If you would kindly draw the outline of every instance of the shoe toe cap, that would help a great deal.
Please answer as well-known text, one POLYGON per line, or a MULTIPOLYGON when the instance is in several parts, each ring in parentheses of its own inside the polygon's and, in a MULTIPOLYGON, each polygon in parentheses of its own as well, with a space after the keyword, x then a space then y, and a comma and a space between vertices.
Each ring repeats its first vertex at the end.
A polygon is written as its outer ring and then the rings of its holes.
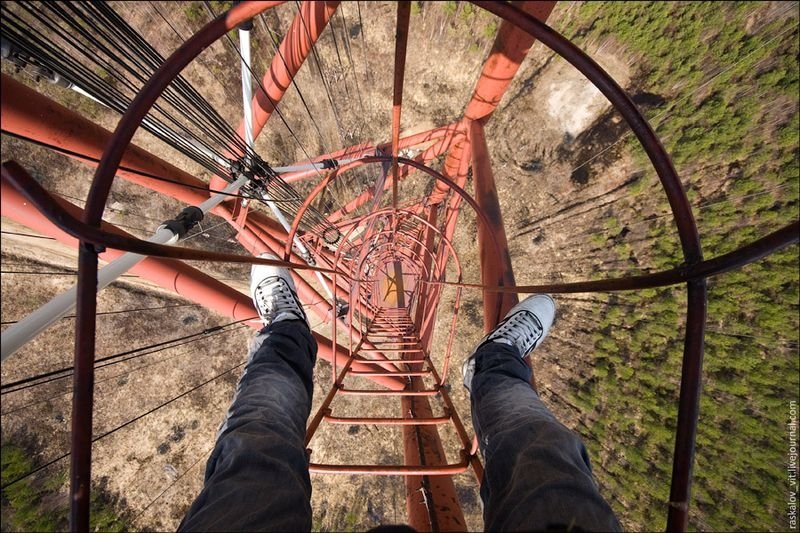
POLYGON ((538 294, 528 298, 523 302, 526 309, 535 314, 542 324, 542 325, 546 332, 552 324, 555 318, 556 306, 555 302, 551 296, 544 294, 538 294))

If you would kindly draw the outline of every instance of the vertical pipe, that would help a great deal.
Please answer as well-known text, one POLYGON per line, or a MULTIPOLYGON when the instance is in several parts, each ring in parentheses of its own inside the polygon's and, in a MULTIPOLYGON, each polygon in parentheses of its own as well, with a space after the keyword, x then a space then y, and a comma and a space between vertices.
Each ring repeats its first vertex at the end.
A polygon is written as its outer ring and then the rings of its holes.
POLYGON ((254 137, 253 133, 252 94, 252 82, 250 66, 250 30, 252 27, 252 20, 240 26, 238 32, 239 36, 240 54, 241 83, 243 99, 243 114, 244 136, 247 148, 253 151, 254 137))
MULTIPOLYGON (((491 51, 477 82, 472 97, 465 110, 464 117, 469 120, 476 120, 487 119, 494 112, 517 72, 521 63, 524 59, 535 40, 530 34, 504 19, 501 24, 491 51)), ((547 20, 555 5, 556 1, 525 1, 516 6, 523 11, 543 22, 547 20)))
POLYGON ((393 96, 392 119, 392 207, 397 210, 398 184, 399 180, 397 159, 399 150, 400 125, 405 68, 408 39, 408 31, 410 16, 410 2, 402 1, 397 3, 397 18, 393 96))
POLYGON ((76 313, 75 345, 71 426, 70 510, 70 526, 72 531, 88 531, 90 504, 93 401, 95 344, 97 275, 98 259, 97 252, 91 244, 81 242, 78 261, 78 293, 76 313))
MULTIPOLYGON (((479 223, 477 231, 482 284, 492 286, 514 286, 515 282, 497 191, 491 168, 490 158, 486 142, 483 124, 479 121, 471 121, 470 126, 470 139, 472 147, 473 177, 476 201, 484 213, 491 227, 486 227, 479 223), (492 234, 501 248, 501 255, 497 257, 491 238, 492 234)), ((519 300, 516 293, 503 293, 484 291, 484 329, 487 334, 519 300)))
POLYGON ((697 427, 702 383, 702 369, 704 350, 703 341, 707 307, 707 288, 706 279, 687 282, 687 319, 686 334, 682 367, 677 426, 673 459, 673 465, 667 523, 667 531, 686 531, 688 527, 688 513, 697 427))

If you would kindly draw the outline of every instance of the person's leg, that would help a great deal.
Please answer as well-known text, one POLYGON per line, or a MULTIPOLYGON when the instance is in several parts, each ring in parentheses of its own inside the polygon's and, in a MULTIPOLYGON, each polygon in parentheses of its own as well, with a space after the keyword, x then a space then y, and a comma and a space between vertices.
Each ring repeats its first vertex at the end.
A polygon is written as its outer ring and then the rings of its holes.
POLYGON ((217 436, 215 447, 207 464, 204 487, 178 528, 182 531, 309 531, 313 525, 310 505, 311 487, 304 441, 307 419, 310 413, 317 347, 287 271, 272 267, 253 268, 255 304, 267 326, 255 337, 244 373, 239 382, 230 408, 217 436))
MULTIPOLYGON (((473 356, 474 366, 470 381, 465 383, 471 391, 471 402, 473 422, 485 463, 485 473, 481 488, 486 530, 540 530, 556 528, 580 528, 584 530, 619 530, 620 526, 612 510, 599 493, 591 471, 588 455, 579 437, 559 422, 545 406, 530 385, 531 370, 522 359, 519 343, 502 341, 482 343, 473 356)), ((538 337, 533 343, 534 348, 543 339, 551 322, 538 323, 538 337)))

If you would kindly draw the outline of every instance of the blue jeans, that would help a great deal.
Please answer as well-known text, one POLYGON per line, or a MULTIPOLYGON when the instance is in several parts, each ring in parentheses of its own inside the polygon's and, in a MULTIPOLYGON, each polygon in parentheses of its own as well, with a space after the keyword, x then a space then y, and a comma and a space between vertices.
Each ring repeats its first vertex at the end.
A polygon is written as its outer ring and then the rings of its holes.
MULTIPOLYGON (((311 488, 304 438, 312 397, 312 375, 317 346, 306 325, 299 321, 283 321, 264 329, 256 336, 247 365, 207 465, 204 487, 178 529, 182 531, 309 531, 312 525, 311 488)), ((619 530, 615 515, 599 494, 591 474, 587 453, 578 436, 557 421, 529 386, 530 370, 512 347, 490 342, 476 351, 476 370, 472 384, 473 421, 485 461, 485 475, 481 488, 486 530, 536 530, 554 526, 579 527, 588 530, 619 530)))
POLYGON ((621 528, 613 512, 599 493, 592 475, 588 454, 579 436, 560 423, 545 406, 530 385, 531 370, 521 358, 516 348, 501 343, 486 343, 476 350, 475 371, 471 386, 471 403, 473 423, 486 467, 480 490, 484 508, 484 522, 486 531, 521 531, 580 528, 589 531, 617 531, 621 528))

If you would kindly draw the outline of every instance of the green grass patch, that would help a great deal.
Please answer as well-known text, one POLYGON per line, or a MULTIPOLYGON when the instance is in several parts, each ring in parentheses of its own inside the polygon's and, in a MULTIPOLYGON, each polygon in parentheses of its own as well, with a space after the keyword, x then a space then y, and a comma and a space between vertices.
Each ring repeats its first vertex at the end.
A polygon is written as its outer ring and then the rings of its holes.
MULTIPOLYGON (((52 467, 44 471, 48 477, 40 475, 24 479, 2 489, 2 531, 19 531, 54 532, 68 529, 69 501, 65 491, 65 484, 67 480, 66 470, 53 473, 52 467)), ((130 530, 130 526, 124 518, 120 517, 113 505, 95 490, 92 494, 90 524, 90 531, 117 532, 130 530)), ((35 465, 23 448, 4 442, 1 449, 2 479, 3 485, 33 470, 35 465)))
MULTIPOLYGON (((690 194, 706 258, 727 253, 797 219, 800 189, 797 12, 770 21, 770 4, 758 3, 591 2, 580 5, 564 32, 583 46, 611 36, 629 56, 638 89, 663 96, 666 104, 648 113, 690 194)), ((698 529, 725 530, 741 529, 776 530, 785 529, 785 423, 788 400, 797 399, 800 382, 797 332, 800 327, 799 247, 793 246, 745 268, 710 280, 703 388, 690 525, 698 529)), ((618 463, 607 461, 596 476, 625 506, 613 505, 626 522, 641 530, 664 529, 685 326, 686 292, 681 287, 609 295, 591 311, 600 320, 595 334, 592 400, 605 414, 590 429, 591 436, 602 436, 604 449, 616 450, 621 456, 618 463)), ((670 211, 651 166, 635 139, 630 135, 623 144, 644 172, 629 188, 633 198, 618 204, 636 208, 639 216, 658 215, 647 227, 645 240, 616 243, 628 216, 615 209, 607 213, 591 242, 598 247, 612 247, 617 259, 638 258, 651 269, 668 269, 682 264, 683 258, 673 221, 659 216, 670 211)), ((574 392, 577 406, 589 405, 587 393, 574 392)))

